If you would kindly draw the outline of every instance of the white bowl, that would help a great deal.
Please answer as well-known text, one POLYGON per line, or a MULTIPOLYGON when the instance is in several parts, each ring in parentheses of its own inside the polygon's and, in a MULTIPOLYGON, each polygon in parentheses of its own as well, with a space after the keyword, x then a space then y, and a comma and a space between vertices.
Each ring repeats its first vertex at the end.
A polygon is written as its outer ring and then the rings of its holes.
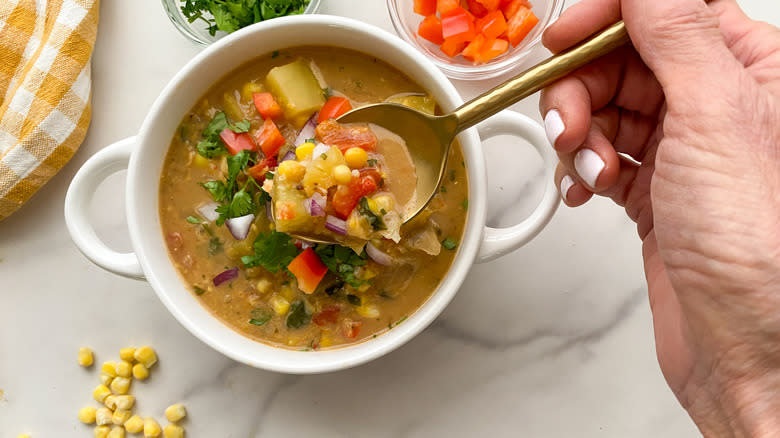
POLYGON ((387 32, 355 20, 331 16, 309 15, 278 18, 236 32, 210 46, 180 70, 160 95, 149 112, 137 137, 126 139, 105 148, 88 160, 73 179, 65 200, 65 219, 74 242, 88 258, 103 268, 124 276, 146 279, 173 316, 188 330, 213 348, 242 363, 265 369, 291 373, 313 373, 343 369, 369 361, 393 350, 419 333, 439 315, 455 294, 474 261, 494 258, 520 247, 536 235, 547 223, 558 205, 558 195, 553 183, 553 171, 557 160, 548 143, 542 127, 527 117, 506 111, 479 126, 483 136, 510 134, 523 137, 537 149, 545 161, 547 185, 544 197, 533 214, 516 226, 498 230, 485 227, 487 190, 485 163, 477 130, 472 128, 459 135, 466 163, 469 185, 469 207, 464 234, 452 267, 430 299, 403 323, 381 336, 339 349, 305 352, 282 349, 252 340, 232 330, 204 308, 185 286, 170 260, 161 229, 158 207, 158 193, 162 164, 176 127, 202 94, 223 76, 251 59, 273 51, 301 45, 317 45, 343 47, 368 53, 385 61, 407 74, 431 93, 445 111, 453 110, 463 102, 454 87, 432 63, 409 45, 387 32), (126 188, 127 221, 134 253, 120 254, 106 247, 97 237, 86 215, 94 188, 106 177, 129 164, 126 188))

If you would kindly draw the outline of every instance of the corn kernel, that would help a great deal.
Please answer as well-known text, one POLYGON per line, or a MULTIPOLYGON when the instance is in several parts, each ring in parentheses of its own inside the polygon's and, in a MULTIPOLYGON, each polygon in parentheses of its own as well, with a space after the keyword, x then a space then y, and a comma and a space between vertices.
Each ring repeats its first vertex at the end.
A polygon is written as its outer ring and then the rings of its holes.
POLYGON ((149 370, 142 364, 138 363, 134 365, 133 364, 132 373, 134 378, 140 380, 144 380, 149 377, 149 370))
POLYGON ((123 360, 117 364, 116 369, 117 376, 124 377, 130 377, 132 374, 132 365, 130 362, 126 361, 123 360))
POLYGON ((186 411, 185 407, 181 404, 174 404, 165 409, 165 415, 169 422, 176 422, 180 420, 186 416, 186 411))
POLYGON ((379 210, 378 213, 384 210, 388 212, 393 210, 395 206, 395 201, 391 196, 387 195, 378 195, 373 198, 379 210))
POLYGON ((107 374, 101 372, 99 376, 99 380, 103 385, 108 386, 109 386, 113 379, 113 377, 107 374))
POLYGON ((131 378, 121 377, 115 377, 111 383, 110 387, 112 391, 116 394, 126 394, 129 390, 131 382, 131 378))
POLYGON ((83 367, 88 367, 92 365, 94 361, 93 354, 91 349, 85 347, 81 347, 78 351, 77 360, 79 365, 83 367))
POLYGON ((144 420, 144 426, 143 430, 144 434, 144 438, 154 438, 159 437, 162 431, 157 421, 150 417, 146 417, 144 420))
POLYGON ((193 158, 192 162, 194 166, 202 169, 206 169, 208 168, 210 163, 210 159, 204 157, 198 153, 196 153, 193 158))
POLYGON ((170 424, 165 426, 163 433, 165 438, 184 438, 184 429, 180 426, 174 424, 170 424))
POLYGON ((306 169, 302 164, 294 160, 288 160, 279 164, 277 171, 283 177, 292 182, 299 182, 303 179, 306 169))
POLYGON ((331 335, 324 332, 321 336, 319 341, 319 345, 321 348, 328 347, 332 346, 334 344, 334 340, 332 336, 331 335))
POLYGON ((116 377, 116 363, 112 361, 106 361, 108 362, 104 362, 101 368, 101 373, 108 375, 111 377, 116 377))
POLYGON ((116 401, 116 409, 121 410, 130 410, 133 408, 135 401, 135 397, 131 395, 120 395, 115 397, 116 401))
POLYGON ((81 408, 78 412, 78 418, 82 423, 89 424, 95 423, 96 419, 96 413, 97 409, 93 407, 89 406, 90 407, 85 407, 81 408))
POLYGON ((366 198, 366 203, 369 209, 375 214, 380 214, 380 213, 377 202, 372 198, 366 198))
POLYGON ((348 149, 344 154, 345 159, 350 168, 355 169, 364 168, 367 164, 367 160, 368 158, 367 153, 364 149, 357 147, 353 147, 348 149))
POLYGON ((380 314, 378 309, 376 305, 372 304, 367 304, 359 306, 355 309, 357 313, 365 318, 369 318, 373 319, 378 318, 380 314))
POLYGON ((157 361, 157 357, 155 352, 152 348, 147 346, 139 347, 134 354, 136 361, 142 364, 147 368, 151 368, 157 361))
POLYGON ((369 290, 371 286, 370 284, 363 284, 357 288, 358 292, 365 292, 369 290))
POLYGON ((282 286, 280 290, 280 292, 283 298, 289 302, 293 302, 297 295, 295 291, 292 287, 288 286, 282 286))
POLYGON ((139 433, 143 431, 144 424, 142 419, 139 415, 134 415, 125 422, 124 426, 126 431, 130 433, 139 433))
POLYGON ((18 438, 29 438, 31 437, 27 434, 21 434, 16 437, 18 438))
POLYGON ((332 172, 334 179, 336 183, 344 185, 349 183, 352 179, 352 175, 351 171, 347 165, 338 165, 334 167, 332 172))
POLYGON ((112 417, 113 413, 110 409, 103 407, 96 410, 96 424, 99 426, 105 425, 112 424, 112 417))
POLYGON ((117 398, 115 395, 111 394, 106 397, 103 403, 104 403, 105 407, 111 410, 115 410, 117 406, 116 402, 117 398))
POLYGON ((295 153, 298 160, 301 161, 311 156, 314 148, 315 144, 311 142, 304 142, 296 148, 295 153))
POLYGON ((241 96, 242 100, 249 103, 253 102, 253 93, 259 93, 263 91, 263 86, 255 82, 249 82, 245 83, 242 87, 241 92, 241 96))
POLYGON ((125 430, 123 427, 119 426, 114 426, 111 430, 107 436, 107 438, 124 438, 125 436, 125 430))
POLYGON ((127 410, 118 409, 113 412, 112 417, 112 422, 116 425, 122 425, 132 416, 131 411, 127 410))
POLYGON ((132 363, 135 362, 134 354, 135 354, 136 349, 131 347, 126 347, 128 348, 124 348, 120 349, 119 354, 120 358, 125 361, 132 363))
POLYGON ((272 284, 269 280, 265 279, 262 279, 257 282, 256 287, 257 291, 264 294, 268 292, 272 286, 272 284))
POLYGON ((280 296, 274 295, 270 300, 271 305, 276 313, 279 315, 283 315, 287 313, 291 304, 287 300, 280 296))
POLYGON ((101 426, 97 426, 94 430, 94 434, 95 438, 107 438, 111 430, 109 426, 105 425, 99 425, 101 426))
POLYGON ((103 403, 107 396, 111 395, 111 390, 107 387, 106 386, 101 384, 97 386, 93 392, 93 399, 100 403, 103 403))

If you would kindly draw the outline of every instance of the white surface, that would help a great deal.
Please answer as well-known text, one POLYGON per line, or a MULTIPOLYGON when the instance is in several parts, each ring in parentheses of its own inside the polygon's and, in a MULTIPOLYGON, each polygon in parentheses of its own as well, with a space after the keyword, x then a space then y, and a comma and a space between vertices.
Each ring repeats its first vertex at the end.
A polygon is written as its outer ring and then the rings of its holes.
MULTIPOLYGON (((102 1, 100 27, 94 61, 94 114, 87 140, 72 161, 21 210, 0 225, 0 438, 30 432, 34 438, 93 436, 76 418, 77 409, 89 404, 98 373, 76 366, 77 347, 87 345, 96 350, 98 362, 117 359, 119 347, 147 344, 155 346, 161 358, 150 379, 134 386, 139 413, 162 418, 164 407, 174 402, 185 402, 190 416, 184 423, 190 437, 275 437, 298 436, 339 437, 523 436, 532 437, 697 437, 696 430, 665 385, 656 363, 638 242, 633 224, 611 203, 599 200, 575 211, 562 207, 546 230, 523 249, 497 261, 474 267, 455 300, 433 326, 401 349, 362 367, 334 374, 299 377, 264 372, 238 364, 213 351, 180 327, 144 282, 123 279, 95 267, 75 249, 64 226, 62 209, 66 187, 84 161, 104 146, 135 133, 156 96, 173 74, 199 50, 178 35, 155 0, 140 1, 102 1)), ((488 143, 488 166, 492 176, 491 225, 511 224, 528 212, 528 205, 512 200, 530 191, 539 197, 538 156, 500 143, 500 138, 488 143)), ((121 173, 99 188, 91 213, 99 235, 116 250, 129 251, 123 212, 124 190, 121 173)), ((322 12, 355 17, 391 30, 382 0, 324 0, 322 12)), ((764 0, 741 1, 751 15, 780 25, 780 5, 764 0)), ((499 80, 457 84, 465 99, 471 97, 499 80)), ((540 121, 534 97, 516 105, 516 109, 540 121)))

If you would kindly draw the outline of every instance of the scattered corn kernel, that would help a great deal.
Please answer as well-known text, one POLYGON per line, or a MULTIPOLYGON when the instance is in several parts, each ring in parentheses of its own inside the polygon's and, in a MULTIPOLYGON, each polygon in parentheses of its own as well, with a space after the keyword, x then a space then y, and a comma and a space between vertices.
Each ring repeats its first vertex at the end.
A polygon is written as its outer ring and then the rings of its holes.
POLYGON ((144 420, 144 425, 143 432, 145 438, 154 438, 159 437, 162 431, 157 421, 150 417, 146 417, 144 420))
POLYGON ((147 368, 151 368, 157 361, 157 357, 155 352, 150 346, 144 346, 137 349, 134 354, 136 361, 142 364, 147 368))
POLYGON ((376 203, 380 211, 384 210, 388 212, 393 210, 395 206, 395 201, 391 196, 387 195, 376 195, 373 199, 376 203))
POLYGON ((93 399, 100 403, 103 403, 107 396, 111 395, 111 390, 107 387, 106 386, 101 384, 97 386, 93 392, 93 399))
POLYGON ((143 431, 144 423, 141 417, 137 415, 133 415, 124 423, 124 427, 127 432, 132 433, 139 433, 143 431))
POLYGON ((89 406, 90 407, 85 407, 81 408, 78 412, 78 418, 82 423, 89 424, 95 423, 96 419, 96 413, 97 409, 93 407, 89 406))
POLYGON ((270 300, 270 302, 275 312, 279 315, 283 315, 287 313, 291 304, 284 298, 275 294, 270 300))
POLYGON ((284 299, 290 302, 294 301, 297 295, 296 291, 293 288, 289 286, 282 286, 280 290, 280 293, 284 299))
POLYGON ((92 365, 94 361, 93 353, 91 349, 85 347, 81 347, 78 351, 77 360, 79 365, 83 367, 88 367, 92 365))
POLYGON ((21 434, 16 438, 30 438, 30 436, 26 434, 21 434))
POLYGON ((350 169, 347 165, 338 165, 334 167, 332 172, 334 179, 337 184, 342 184, 344 185, 349 183, 352 179, 352 174, 350 169))
POLYGON ((121 426, 114 426, 111 430, 107 436, 107 438, 124 438, 125 436, 125 429, 121 426))
POLYGON ((328 347, 332 346, 334 344, 334 340, 332 336, 324 332, 321 336, 319 341, 319 345, 321 348, 328 347))
POLYGON ((109 426, 105 425, 99 425, 101 426, 97 426, 94 430, 94 434, 95 438, 107 438, 111 430, 109 426))
POLYGON ((103 402, 106 408, 110 409, 112 411, 116 409, 117 405, 117 396, 116 396, 112 394, 107 396, 103 402))
POLYGON ((142 364, 138 363, 134 365, 133 364, 132 373, 134 378, 140 380, 144 380, 149 377, 149 370, 142 364))
POLYGON ((253 101, 253 93, 259 93, 263 91, 263 86, 255 82, 249 82, 245 83, 242 87, 241 92, 241 97, 243 101, 250 103, 253 101))
POLYGON ((174 404, 165 409, 165 415, 169 422, 176 422, 180 420, 186 416, 186 411, 185 407, 181 404, 174 404))
POLYGON ((265 279, 260 279, 256 284, 256 288, 258 292, 263 293, 263 294, 268 292, 272 286, 272 284, 269 280, 265 279))
POLYGON ((117 364, 116 369, 117 376, 124 377, 130 377, 132 374, 132 365, 130 362, 123 360, 117 364))
POLYGON ((112 417, 113 413, 110 409, 103 407, 96 410, 96 424, 99 426, 105 425, 112 424, 112 417))
POLYGON ((367 164, 367 160, 368 158, 367 153, 364 149, 357 147, 353 147, 346 150, 344 157, 346 161, 350 168, 355 169, 364 168, 367 164))
POLYGON ((133 408, 135 401, 135 397, 131 395, 120 395, 116 397, 116 409, 123 410, 129 410, 133 408))
POLYGON ((110 387, 115 394, 126 394, 129 390, 131 383, 131 379, 124 377, 117 377, 112 380, 110 387))
POLYGON ((293 160, 288 160, 279 164, 277 171, 280 175, 292 182, 300 182, 303 178, 307 168, 297 161, 293 160))
POLYGON ((112 418, 112 422, 116 425, 123 425, 132 415, 129 410, 118 409, 113 412, 112 418))
POLYGON ((124 348, 120 349, 119 354, 120 358, 125 361, 132 363, 135 362, 134 354, 135 354, 136 349, 132 347, 126 347, 128 348, 124 348))
POLYGON ((110 385, 113 379, 113 377, 107 374, 101 372, 99 377, 100 383, 106 386, 110 385))
POLYGON ((193 158, 192 161, 195 166, 199 168, 205 169, 209 167, 209 163, 210 161, 208 158, 204 157, 198 153, 196 153, 193 158))
POLYGON ((359 306, 355 309, 359 315, 365 318, 370 318, 374 319, 379 317, 380 313, 376 305, 372 304, 368 304, 359 306))
POLYGON ((295 153, 298 160, 301 161, 307 158, 312 155, 313 150, 315 146, 315 144, 311 142, 304 142, 296 148, 295 153))
POLYGON ((170 424, 165 426, 163 433, 165 438, 184 438, 184 429, 180 426, 174 424, 170 424))
POLYGON ((116 377, 116 363, 112 361, 106 361, 108 362, 104 362, 101 368, 101 373, 103 373, 112 377, 116 377))

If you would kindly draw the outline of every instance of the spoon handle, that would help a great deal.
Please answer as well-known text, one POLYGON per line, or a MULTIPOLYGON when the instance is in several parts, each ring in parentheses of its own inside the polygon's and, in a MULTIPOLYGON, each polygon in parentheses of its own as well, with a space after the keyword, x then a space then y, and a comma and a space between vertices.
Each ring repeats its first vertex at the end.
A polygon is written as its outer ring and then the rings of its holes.
POLYGON ((468 128, 547 86, 591 62, 630 42, 624 22, 619 21, 580 44, 564 52, 553 56, 496 87, 457 108, 454 112, 458 122, 457 132, 468 128))

